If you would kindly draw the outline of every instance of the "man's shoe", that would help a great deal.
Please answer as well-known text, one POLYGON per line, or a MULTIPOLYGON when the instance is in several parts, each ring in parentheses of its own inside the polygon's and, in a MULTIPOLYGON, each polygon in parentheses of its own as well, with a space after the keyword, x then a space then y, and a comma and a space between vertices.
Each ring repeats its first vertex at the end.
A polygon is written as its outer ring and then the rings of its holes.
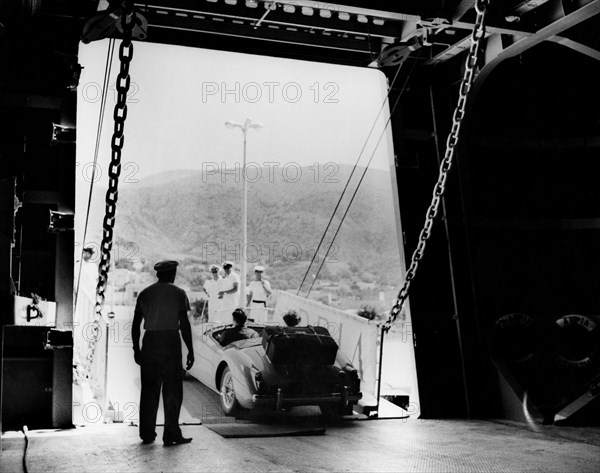
POLYGON ((191 442, 193 438, 184 438, 183 436, 176 439, 167 439, 163 440, 164 445, 167 446, 171 446, 181 444, 186 444, 191 442))
POLYGON ((154 442, 155 440, 155 438, 145 438, 143 439, 142 440, 142 444, 150 444, 154 442))

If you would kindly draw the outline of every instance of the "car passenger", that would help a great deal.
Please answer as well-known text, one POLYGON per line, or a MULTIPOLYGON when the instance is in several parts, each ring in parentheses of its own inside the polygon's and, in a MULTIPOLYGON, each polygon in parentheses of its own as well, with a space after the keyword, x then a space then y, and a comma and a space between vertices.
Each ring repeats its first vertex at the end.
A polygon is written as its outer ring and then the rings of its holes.
POLYGON ((238 308, 232 312, 234 327, 226 329, 221 333, 218 340, 221 345, 225 346, 235 341, 253 338, 258 338, 259 336, 257 332, 245 326, 247 317, 244 311, 238 308))
POLYGON ((293 327, 297 326, 301 322, 301 318, 297 313, 297 312, 293 310, 289 310, 283 317, 284 322, 285 322, 288 327, 293 327))

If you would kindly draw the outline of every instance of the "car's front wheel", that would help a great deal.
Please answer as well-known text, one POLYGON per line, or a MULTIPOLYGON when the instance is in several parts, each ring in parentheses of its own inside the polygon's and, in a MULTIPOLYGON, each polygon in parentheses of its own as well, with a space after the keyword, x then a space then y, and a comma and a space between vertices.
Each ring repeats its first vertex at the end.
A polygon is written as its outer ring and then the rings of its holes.
POLYGON ((235 393, 232 373, 228 367, 225 367, 221 377, 220 394, 220 398, 222 409, 225 415, 230 416, 236 416, 240 411, 240 406, 235 393))

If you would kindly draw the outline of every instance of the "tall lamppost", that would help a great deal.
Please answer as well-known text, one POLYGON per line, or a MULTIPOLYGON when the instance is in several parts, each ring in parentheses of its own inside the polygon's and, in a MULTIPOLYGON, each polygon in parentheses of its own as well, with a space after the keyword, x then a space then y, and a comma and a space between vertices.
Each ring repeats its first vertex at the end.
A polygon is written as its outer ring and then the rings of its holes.
POLYGON ((243 162, 242 169, 243 191, 242 223, 243 239, 241 257, 242 261, 240 297, 240 305, 245 308, 246 304, 246 283, 247 263, 243 253, 247 251, 247 190, 246 167, 246 141, 247 131, 252 128, 261 128, 262 124, 252 122, 251 118, 247 118, 243 124, 231 121, 226 121, 225 124, 228 128, 239 128, 243 134, 243 162))

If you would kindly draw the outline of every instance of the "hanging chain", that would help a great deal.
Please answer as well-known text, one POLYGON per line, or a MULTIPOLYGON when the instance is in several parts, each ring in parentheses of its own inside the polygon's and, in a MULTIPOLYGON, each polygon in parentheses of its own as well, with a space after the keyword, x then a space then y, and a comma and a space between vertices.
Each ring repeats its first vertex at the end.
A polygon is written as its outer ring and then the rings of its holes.
POLYGON ((459 89, 459 99, 454 111, 452 127, 447 139, 445 155, 440 166, 438 181, 434 187, 432 200, 426 214, 426 220, 419 237, 419 242, 413 254, 410 266, 406 274, 404 283, 399 293, 395 304, 391 311, 388 319, 383 325, 384 330, 388 331, 400 313, 407 298, 410 285, 415 276, 418 265, 424 254, 427 241, 430 237, 434 220, 437 214, 441 199, 444 194, 448 173, 452 165, 455 148, 458 142, 461 123, 464 117, 468 94, 473 83, 481 40, 485 37, 485 28, 484 24, 486 9, 489 4, 489 0, 477 0, 475 7, 477 15, 471 38, 471 44, 465 64, 465 71, 459 89))
POLYGON ((116 208, 118 197, 118 185, 121 168, 121 154, 124 142, 124 127, 127 114, 127 96, 130 86, 129 66, 133 55, 132 32, 135 25, 135 12, 133 8, 133 1, 125 1, 121 22, 123 33, 123 38, 119 48, 120 71, 117 77, 116 88, 118 93, 117 100, 114 110, 114 128, 111 145, 112 155, 111 162, 108 170, 109 180, 109 185, 106 195, 105 217, 103 223, 103 236, 100 248, 101 252, 101 257, 98 270, 98 282, 96 290, 95 315, 92 328, 92 333, 88 341, 88 352, 86 358, 85 377, 90 378, 92 364, 94 360, 97 344, 102 335, 101 330, 102 311, 105 299, 105 292, 108 276, 113 239, 113 230, 115 222, 116 208))

